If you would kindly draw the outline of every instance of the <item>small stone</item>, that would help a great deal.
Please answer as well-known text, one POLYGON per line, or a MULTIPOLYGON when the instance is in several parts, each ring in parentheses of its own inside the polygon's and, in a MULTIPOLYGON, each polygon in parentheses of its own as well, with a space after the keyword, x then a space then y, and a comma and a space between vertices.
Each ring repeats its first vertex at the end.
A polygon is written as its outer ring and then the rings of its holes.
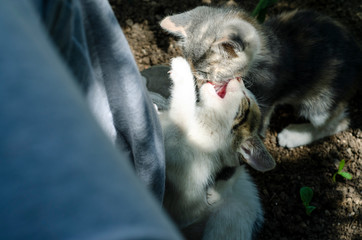
POLYGON ((349 193, 353 193, 354 191, 355 190, 351 187, 349 187, 348 190, 349 193))
POLYGON ((306 223, 303 222, 299 225, 303 228, 307 228, 308 227, 306 223))
POLYGON ((355 214, 355 212, 352 212, 348 214, 348 217, 353 217, 355 214))
POLYGON ((362 20, 362 13, 357 13, 356 15, 362 20))
POLYGON ((147 65, 151 64, 150 63, 150 58, 149 57, 145 57, 143 58, 142 59, 142 63, 146 64, 147 65))
POLYGON ((126 22, 127 25, 131 27, 133 24, 133 20, 131 19, 127 19, 126 22))
POLYGON ((348 155, 353 155, 351 148, 349 148, 345 151, 347 151, 348 155))

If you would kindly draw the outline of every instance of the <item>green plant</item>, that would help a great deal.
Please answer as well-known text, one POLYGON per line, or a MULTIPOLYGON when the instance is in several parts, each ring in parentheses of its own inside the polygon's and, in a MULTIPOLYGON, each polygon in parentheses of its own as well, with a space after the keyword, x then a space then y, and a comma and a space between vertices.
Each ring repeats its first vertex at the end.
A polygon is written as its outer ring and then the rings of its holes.
POLYGON ((278 1, 279 0, 260 0, 258 4, 253 11, 252 14, 253 17, 257 17, 256 18, 259 22, 260 23, 264 22, 266 15, 267 9, 278 1))
POLYGON ((313 190, 311 188, 307 187, 302 187, 300 190, 300 195, 302 202, 305 207, 306 213, 309 217, 314 209, 315 211, 316 207, 315 206, 311 206, 310 203, 313 197, 313 190))
POLYGON ((343 159, 342 159, 339 164, 339 166, 338 170, 333 176, 333 182, 336 182, 336 176, 337 174, 349 180, 353 179, 352 178, 352 175, 351 174, 347 172, 343 172, 342 170, 343 170, 345 164, 345 160, 343 159))

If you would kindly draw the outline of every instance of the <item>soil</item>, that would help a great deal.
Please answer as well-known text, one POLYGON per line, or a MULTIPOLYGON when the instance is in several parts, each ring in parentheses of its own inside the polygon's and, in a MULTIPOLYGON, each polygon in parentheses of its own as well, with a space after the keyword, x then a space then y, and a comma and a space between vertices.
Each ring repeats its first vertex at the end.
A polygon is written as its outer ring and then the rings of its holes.
MULTIPOLYGON (((277 162, 277 167, 270 172, 262 173, 249 169, 259 189, 265 213, 265 223, 257 239, 299 240, 303 239, 328 240, 353 240, 362 239, 362 109, 361 89, 350 102, 351 127, 346 131, 319 141, 311 145, 290 149, 283 148, 278 146, 276 137, 278 132, 290 123, 301 121, 294 116, 291 108, 287 106, 278 107, 272 119, 265 143, 268 149, 277 162), (308 217, 299 195, 299 191, 302 186, 307 186, 313 189, 314 194, 311 204, 317 208, 308 217), (331 181, 333 174, 337 171, 339 162, 342 158, 347 162, 343 170, 352 174, 352 180, 347 180, 337 175, 336 182, 331 181)), ((217 4, 237 3, 245 10, 252 11, 258 0, 230 1, 198 0, 161 0, 157 1, 147 0, 110 0, 113 9, 128 40, 140 70, 146 69, 154 65, 163 64, 168 64, 170 59, 181 54, 174 38, 162 31, 158 24, 161 19, 168 15, 185 11, 206 3, 217 4)), ((280 0, 267 13, 271 15, 298 8, 303 9, 313 9, 330 16, 342 23, 354 36, 358 42, 362 43, 362 2, 358 0, 280 0)))

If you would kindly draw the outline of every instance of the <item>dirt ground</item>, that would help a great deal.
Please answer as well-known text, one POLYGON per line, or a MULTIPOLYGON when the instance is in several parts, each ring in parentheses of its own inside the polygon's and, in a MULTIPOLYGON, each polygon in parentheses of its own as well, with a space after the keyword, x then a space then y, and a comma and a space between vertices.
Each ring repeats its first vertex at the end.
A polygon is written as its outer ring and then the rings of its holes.
MULTIPOLYGON (((277 167, 272 171, 263 174, 249 169, 259 189, 265 212, 265 224, 259 235, 258 239, 279 240, 303 239, 328 240, 362 240, 362 179, 361 175, 362 167, 362 106, 361 89, 351 101, 349 110, 352 120, 350 129, 334 136, 326 138, 311 145, 292 149, 286 149, 278 146, 276 138, 278 132, 290 123, 301 121, 294 116, 291 108, 287 106, 282 106, 276 109, 265 143, 277 163, 277 167), (311 216, 307 216, 299 195, 299 189, 304 186, 310 186, 315 193, 311 203, 316 209, 311 216), (337 170, 339 161, 343 159, 347 161, 344 170, 352 174, 353 180, 347 180, 337 176, 337 183, 332 182, 332 176, 337 170)), ((231 1, 199 0, 161 0, 157 1, 147 0, 110 0, 112 6, 131 47, 140 70, 146 69, 154 65, 169 63, 170 58, 181 54, 177 47, 175 39, 162 31, 157 23, 167 15, 188 10, 200 5, 209 4, 224 4, 231 1)), ((316 10, 332 17, 346 26, 360 43, 362 43, 362 2, 358 0, 281 0, 267 12, 271 15, 296 8, 316 10)), ((251 11, 256 5, 258 0, 235 0, 244 10, 251 11)))

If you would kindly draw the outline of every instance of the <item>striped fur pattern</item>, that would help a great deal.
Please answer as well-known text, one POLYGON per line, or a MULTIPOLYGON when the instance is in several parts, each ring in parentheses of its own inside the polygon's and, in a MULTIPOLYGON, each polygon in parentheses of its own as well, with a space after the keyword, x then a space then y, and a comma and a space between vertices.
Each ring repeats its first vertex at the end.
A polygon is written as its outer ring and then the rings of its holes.
POLYGON ((362 56, 361 49, 342 25, 330 18, 309 10, 297 10, 279 15, 271 18, 261 25, 251 18, 243 10, 232 8, 199 7, 187 12, 166 17, 161 23, 161 27, 180 38, 180 45, 184 54, 195 70, 199 87, 208 81, 221 83, 236 76, 241 76, 247 88, 255 95, 262 113, 262 123, 259 127, 259 133, 264 136, 275 106, 279 104, 291 104, 299 115, 310 121, 306 124, 288 125, 278 136, 279 145, 291 148, 311 143, 317 140, 344 130, 348 127, 347 102, 361 81, 362 73, 362 56))

